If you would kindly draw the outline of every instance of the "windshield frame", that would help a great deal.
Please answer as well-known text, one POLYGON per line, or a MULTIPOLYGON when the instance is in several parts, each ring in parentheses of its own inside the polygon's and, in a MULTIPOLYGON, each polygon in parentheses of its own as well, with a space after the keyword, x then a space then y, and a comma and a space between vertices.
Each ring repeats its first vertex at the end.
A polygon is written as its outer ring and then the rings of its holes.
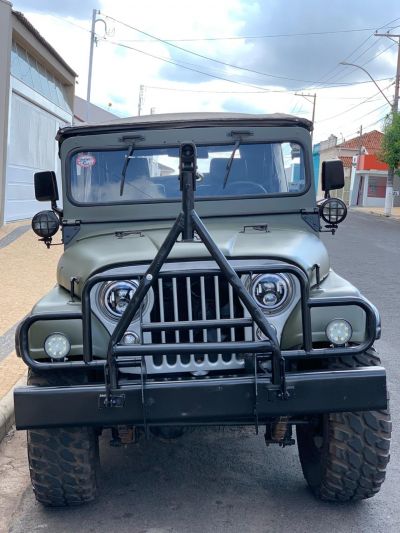
MULTIPOLYGON (((128 205, 177 204, 181 202, 180 196, 174 198, 130 199, 124 200, 122 195, 121 200, 108 202, 82 202, 75 199, 72 193, 72 186, 71 171, 72 159, 75 154, 82 152, 92 152, 123 151, 129 149, 129 146, 121 144, 121 146, 106 146, 101 148, 97 145, 92 147, 89 143, 87 146, 82 146, 74 148, 68 151, 66 155, 65 169, 66 173, 65 186, 67 199, 73 205, 79 207, 113 207, 121 205, 128 205)), ((229 200, 229 201, 256 200, 267 200, 294 197, 300 197, 306 195, 310 190, 312 183, 311 170, 307 155, 307 150, 303 143, 300 139, 280 138, 275 138, 272 140, 250 140, 242 142, 241 144, 269 144, 292 143, 296 144, 301 148, 303 163, 305 180, 303 189, 298 192, 283 192, 264 194, 229 195, 211 196, 197 196, 195 191, 195 202, 219 202, 229 200)), ((179 145, 175 143, 167 144, 147 145, 140 143, 135 150, 135 152, 141 149, 174 148, 179 148, 179 145)), ((213 142, 212 146, 224 146, 233 148, 235 144, 234 140, 230 142, 223 141, 219 142, 213 142)), ((200 141, 196 146, 211 146, 211 145, 200 141)))

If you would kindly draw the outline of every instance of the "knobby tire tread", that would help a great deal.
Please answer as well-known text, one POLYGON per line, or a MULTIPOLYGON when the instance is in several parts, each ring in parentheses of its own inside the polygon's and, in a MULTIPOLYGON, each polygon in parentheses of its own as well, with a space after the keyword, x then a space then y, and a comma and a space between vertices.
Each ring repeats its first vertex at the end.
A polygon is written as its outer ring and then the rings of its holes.
MULTIPOLYGON (((310 461, 316 461, 316 455, 312 456, 307 448, 310 444, 310 438, 306 434, 307 428, 298 428, 298 440, 300 459, 305 477, 312 491, 319 499, 327 501, 354 501, 369 498, 377 493, 385 479, 386 468, 390 458, 391 419, 389 409, 373 411, 334 413, 326 415, 325 422, 327 426, 327 438, 318 457, 318 474, 316 474, 316 465, 311 465, 310 461)), ((338 369, 380 365, 380 360, 374 349, 370 349, 366 353, 356 356, 339 358, 329 367, 338 369)))
MULTIPOLYGON (((64 428, 32 429, 27 431, 28 458, 32 485, 36 499, 45 506, 58 507, 78 505, 95 500, 97 489, 96 473, 98 465, 98 439, 93 429, 86 427, 66 427, 64 428)), ((77 374, 65 372, 44 372, 40 374, 34 372, 30 369, 28 375, 28 385, 49 386, 71 385, 77 383, 77 374)))

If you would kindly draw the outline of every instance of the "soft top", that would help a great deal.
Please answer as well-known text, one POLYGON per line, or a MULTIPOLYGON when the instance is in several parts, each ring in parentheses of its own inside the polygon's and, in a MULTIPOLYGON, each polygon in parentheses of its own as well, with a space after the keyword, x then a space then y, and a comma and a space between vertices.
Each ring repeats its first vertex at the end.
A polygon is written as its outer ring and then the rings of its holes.
POLYGON ((101 123, 68 126, 60 129, 57 134, 56 138, 60 144, 67 138, 79 135, 89 135, 112 132, 133 130, 150 129, 187 128, 232 125, 236 125, 241 127, 268 126, 300 126, 312 132, 313 124, 307 119, 286 114, 261 114, 229 113, 217 112, 213 113, 203 112, 194 112, 192 113, 181 113, 157 114, 142 116, 137 116, 117 119, 101 123))

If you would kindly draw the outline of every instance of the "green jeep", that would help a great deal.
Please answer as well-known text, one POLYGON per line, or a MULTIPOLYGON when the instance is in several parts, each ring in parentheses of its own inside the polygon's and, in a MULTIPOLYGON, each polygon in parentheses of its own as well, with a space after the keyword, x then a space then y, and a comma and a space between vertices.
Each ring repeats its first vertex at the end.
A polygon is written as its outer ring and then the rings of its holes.
POLYGON ((318 235, 323 231, 334 233, 347 212, 340 199, 330 197, 330 191, 344 187, 342 162, 329 160, 322 165, 323 201, 316 202, 309 120, 286 115, 206 114, 149 115, 105 124, 66 127, 57 132, 63 185, 62 208, 57 205, 58 191, 54 172, 35 173, 36 199, 51 202, 51 209, 34 215, 32 229, 48 247, 61 226, 64 252, 58 265, 56 287, 41 299, 20 325, 16 337, 17 352, 29 367, 28 386, 15 389, 16 428, 28 430, 28 453, 32 484, 37 500, 47 506, 75 505, 95 499, 99 434, 109 431, 112 445, 126 444, 138 438, 179 437, 188 427, 225 425, 265 427, 265 444, 292 445, 295 425, 302 471, 312 492, 321 500, 346 501, 369 498, 379 491, 388 461, 391 429, 385 371, 372 345, 380 335, 379 312, 357 289, 330 269, 328 254, 318 235))

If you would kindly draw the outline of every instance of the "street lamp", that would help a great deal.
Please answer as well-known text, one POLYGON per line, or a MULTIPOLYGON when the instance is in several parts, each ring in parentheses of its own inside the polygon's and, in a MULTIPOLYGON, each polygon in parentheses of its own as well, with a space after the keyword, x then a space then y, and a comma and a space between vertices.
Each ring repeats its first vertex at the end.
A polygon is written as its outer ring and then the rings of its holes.
POLYGON ((364 67, 351 63, 349 63, 344 61, 339 63, 342 65, 351 66, 358 68, 362 70, 366 73, 382 95, 390 106, 392 109, 392 103, 386 96, 374 79, 370 74, 364 67))
MULTIPOLYGON (((395 169, 390 167, 388 171, 387 184, 386 188, 385 203, 385 207, 384 211, 385 215, 389 217, 391 213, 393 201, 393 185, 395 169)), ((351 66, 360 69, 365 72, 374 84, 390 106, 392 114, 397 113, 397 101, 398 97, 396 93, 393 103, 389 100, 374 79, 368 71, 363 67, 359 65, 343 61, 339 63, 342 65, 351 66)))

